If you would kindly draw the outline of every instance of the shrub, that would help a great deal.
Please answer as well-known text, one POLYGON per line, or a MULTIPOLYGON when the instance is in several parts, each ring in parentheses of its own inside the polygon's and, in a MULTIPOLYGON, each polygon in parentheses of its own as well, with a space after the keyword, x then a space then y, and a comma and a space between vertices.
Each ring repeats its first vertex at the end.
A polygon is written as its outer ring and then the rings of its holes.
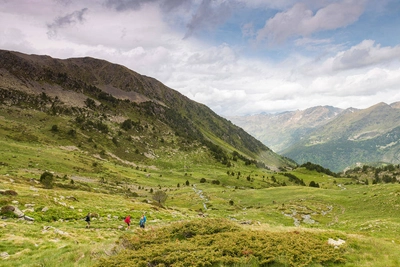
POLYGON ((46 171, 46 172, 43 173, 40 178, 40 182, 45 188, 49 189, 53 187, 53 183, 54 175, 51 173, 46 171))
POLYGON ((248 231, 229 221, 218 219, 203 219, 186 222, 179 222, 147 232, 143 231, 134 236, 123 235, 118 244, 123 244, 121 252, 107 258, 101 258, 96 266, 221 266, 330 266, 343 264, 345 260, 343 256, 345 248, 335 248, 327 243, 324 237, 320 233, 303 232, 297 231, 280 233, 263 231, 248 231))
POLYGON ((168 196, 167 195, 165 192, 160 190, 161 191, 156 191, 153 196, 152 198, 160 204, 166 203, 165 202, 168 196))
POLYGON ((200 183, 205 183, 206 181, 206 179, 205 178, 201 178, 200 181, 200 183))
POLYGON ((0 192, 2 195, 6 195, 15 196, 19 194, 15 191, 13 190, 6 190, 1 192, 0 192))
POLYGON ((15 207, 14 207, 10 205, 5 205, 7 206, 3 206, 0 211, 1 214, 7 217, 12 217, 10 218, 16 217, 14 213, 15 207))

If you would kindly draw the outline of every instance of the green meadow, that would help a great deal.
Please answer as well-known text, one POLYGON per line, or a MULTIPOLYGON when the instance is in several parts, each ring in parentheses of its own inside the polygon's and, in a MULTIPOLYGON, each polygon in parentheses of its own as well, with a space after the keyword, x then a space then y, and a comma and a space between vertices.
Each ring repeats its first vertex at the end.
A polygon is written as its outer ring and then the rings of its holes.
POLYGON ((295 185, 281 172, 262 169, 238 163, 230 168, 216 164, 201 164, 200 158, 207 156, 200 150, 193 156, 177 151, 174 156, 175 160, 168 159, 149 166, 131 166, 110 158, 106 160, 94 160, 93 156, 76 147, 59 146, 1 140, 0 186, 2 191, 15 191, 17 195, 0 194, 0 206, 14 205, 35 221, 31 221, 4 214, 0 224, 2 266, 282 266, 399 266, 400 184, 361 185, 348 178, 337 178, 303 168, 296 169, 289 172, 303 180, 307 186, 312 180, 319 184, 319 188, 295 185), (47 170, 54 175, 53 188, 47 189, 40 181, 40 175, 47 170), (167 194, 167 200, 161 204, 153 199, 154 192, 161 190, 167 194), (138 227, 138 220, 143 212, 147 217, 147 227, 143 230, 138 227), (89 211, 93 214, 91 227, 87 230, 84 218, 89 211), (122 219, 129 214, 132 218, 132 227, 128 231, 122 219), (341 245, 336 247, 327 243, 329 239, 346 241, 341 245))
MULTIPOLYGON (((303 167, 293 168, 259 168, 240 159, 230 159, 229 164, 223 164, 214 159, 207 148, 194 141, 183 143, 161 123, 141 121, 142 129, 125 131, 111 124, 107 135, 95 129, 79 128, 70 116, 51 116, 39 111, 9 107, 0 111, 0 206, 1 210, 0 231, 0 266, 220 266, 238 267, 261 266, 399 266, 400 183, 362 183, 354 178, 335 177, 303 167), (144 212, 147 218, 146 229, 140 229, 137 222, 144 212), (128 231, 123 219, 129 214, 132 218, 132 226, 128 231), (85 215, 92 213, 90 228, 86 228, 85 215), (19 209, 26 218, 19 218, 10 209, 19 209), (43 174, 51 174, 52 180, 45 181, 43 174), (310 187, 313 182, 319 187, 310 187), (167 199, 158 199, 159 194, 167 199)), ((374 178, 363 176, 362 180, 374 178)), ((231 152, 231 147, 224 148, 231 152)))

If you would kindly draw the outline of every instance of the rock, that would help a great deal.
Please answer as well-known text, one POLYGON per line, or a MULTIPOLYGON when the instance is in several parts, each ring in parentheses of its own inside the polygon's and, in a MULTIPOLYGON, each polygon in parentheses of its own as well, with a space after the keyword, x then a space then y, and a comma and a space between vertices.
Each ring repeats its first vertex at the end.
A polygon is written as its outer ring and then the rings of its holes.
POLYGON ((34 221, 34 218, 30 217, 25 215, 24 218, 25 220, 30 221, 34 221))
POLYGON ((25 204, 25 207, 28 208, 32 208, 36 205, 34 204, 25 204))
POLYGON ((11 256, 6 252, 1 252, 0 255, 1 258, 3 259, 7 259, 11 256))
POLYGON ((18 216, 16 217, 20 218, 24 217, 24 213, 16 207, 13 208, 15 208, 13 212, 15 216, 18 216))
POLYGON ((20 203, 16 200, 14 200, 13 199, 12 204, 18 205, 20 203))
POLYGON ((331 238, 328 239, 328 244, 331 245, 332 245, 336 248, 340 248, 338 247, 340 246, 346 243, 347 242, 341 239, 335 240, 331 238))
POLYGON ((54 229, 54 233, 65 236, 66 235, 68 235, 68 233, 60 230, 58 229, 54 229))
POLYGON ((52 226, 43 226, 43 231, 46 231, 53 228, 52 226))
POLYGON ((38 192, 38 189, 32 186, 31 185, 30 190, 37 192, 38 192))
POLYGON ((45 212, 49 210, 49 208, 47 207, 45 207, 40 211, 45 212))

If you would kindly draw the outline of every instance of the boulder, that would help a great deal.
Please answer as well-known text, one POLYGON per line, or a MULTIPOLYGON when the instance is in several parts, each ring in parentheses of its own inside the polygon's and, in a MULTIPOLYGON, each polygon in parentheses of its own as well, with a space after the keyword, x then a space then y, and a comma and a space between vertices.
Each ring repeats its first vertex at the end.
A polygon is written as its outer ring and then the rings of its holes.
POLYGON ((14 212, 13 210, 14 215, 18 217, 19 218, 20 218, 24 217, 24 213, 16 207, 14 207, 14 212))
POLYGON ((34 218, 30 217, 25 215, 24 218, 25 220, 30 221, 34 221, 34 218))

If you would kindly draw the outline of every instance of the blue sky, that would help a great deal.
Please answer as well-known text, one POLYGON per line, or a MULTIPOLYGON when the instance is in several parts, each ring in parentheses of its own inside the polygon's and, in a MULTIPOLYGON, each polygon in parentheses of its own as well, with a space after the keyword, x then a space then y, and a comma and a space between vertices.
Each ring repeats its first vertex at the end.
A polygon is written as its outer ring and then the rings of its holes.
POLYGON ((257 114, 263 112, 271 113, 308 108, 320 105, 329 105, 342 108, 366 108, 380 102, 391 103, 400 101, 400 1, 394 0, 164 0, 0 0, 0 49, 12 50, 30 54, 45 54, 57 58, 64 58, 89 56, 104 59, 127 67, 142 74, 153 77, 190 98, 206 105, 222 116, 257 114))

